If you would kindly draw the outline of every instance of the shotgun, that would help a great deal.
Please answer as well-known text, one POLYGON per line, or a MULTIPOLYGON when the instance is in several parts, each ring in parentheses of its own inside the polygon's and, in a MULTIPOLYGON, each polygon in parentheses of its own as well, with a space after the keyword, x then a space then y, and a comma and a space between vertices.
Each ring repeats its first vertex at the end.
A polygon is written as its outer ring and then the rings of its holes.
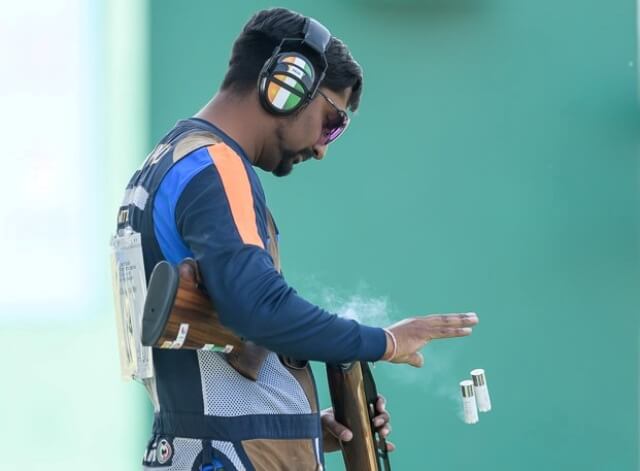
POLYGON ((243 339, 221 324, 218 314, 201 283, 196 262, 192 259, 185 259, 176 267, 165 261, 159 262, 154 268, 149 281, 143 314, 141 339, 143 345, 159 348, 208 350, 221 351, 225 354, 230 365, 247 378, 255 381, 262 364, 268 353, 266 349, 243 339))
MULTIPOLYGON (((142 321, 142 345, 160 348, 204 349, 224 352, 229 363, 242 375, 255 381, 268 350, 240 337, 220 323, 219 316, 201 283, 196 262, 192 259, 185 259, 176 267, 165 261, 159 262, 155 267, 149 280, 142 321)), ((375 432, 373 425, 377 396, 376 385, 367 362, 354 362, 341 365, 326 365, 331 398, 336 420, 349 428, 353 433, 353 439, 349 442, 342 443, 342 453, 347 471, 391 471, 384 438, 375 432)))

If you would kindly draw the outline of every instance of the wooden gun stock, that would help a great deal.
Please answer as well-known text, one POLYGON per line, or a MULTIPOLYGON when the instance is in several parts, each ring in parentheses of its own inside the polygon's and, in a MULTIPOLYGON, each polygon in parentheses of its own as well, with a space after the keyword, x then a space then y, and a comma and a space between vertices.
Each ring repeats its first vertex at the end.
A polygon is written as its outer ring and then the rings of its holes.
POLYGON ((142 322, 142 345, 160 348, 177 348, 222 351, 227 355, 227 361, 242 375, 255 381, 268 351, 264 348, 242 339, 229 329, 222 325, 210 299, 201 287, 196 261, 188 258, 175 267, 164 260, 155 266, 149 281, 142 322))
POLYGON ((376 414, 375 406, 378 395, 372 374, 366 362, 355 362, 347 365, 327 365, 327 373, 330 393, 336 420, 352 431, 353 437, 352 441, 342 443, 342 452, 345 465, 347 471, 390 471, 390 462, 388 457, 385 439, 374 431, 373 420, 376 414))

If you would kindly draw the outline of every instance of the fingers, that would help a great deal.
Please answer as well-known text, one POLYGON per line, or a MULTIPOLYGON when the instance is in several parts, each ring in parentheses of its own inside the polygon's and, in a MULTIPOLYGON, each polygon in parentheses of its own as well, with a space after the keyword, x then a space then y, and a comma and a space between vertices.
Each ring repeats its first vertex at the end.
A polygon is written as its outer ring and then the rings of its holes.
POLYGON ((379 395, 376 405, 377 410, 381 413, 373 419, 373 424, 377 432, 381 437, 386 439, 391 432, 392 428, 390 422, 390 416, 386 409, 385 398, 379 395))
MULTIPOLYGON (((386 409, 386 399, 382 396, 378 394, 378 399, 376 403, 376 408, 379 413, 373 420, 373 424, 376 429, 380 432, 385 428, 384 426, 388 425, 390 421, 390 416, 386 409)), ((386 436, 390 431, 390 426, 389 426, 386 433, 382 436, 386 436)))
POLYGON ((462 328, 442 328, 434 329, 430 332, 430 336, 432 339, 451 338, 468 336, 472 334, 472 329, 467 327, 462 328))
POLYGON ((350 441, 353 437, 353 433, 345 426, 336 421, 332 414, 322 415, 322 421, 325 428, 327 430, 334 436, 341 441, 350 441))
MULTIPOLYGON (((386 441, 387 450, 388 452, 392 452, 395 451, 396 447, 392 442, 386 441)), ((380 449, 382 449, 382 442, 379 440, 377 440, 377 447, 380 449)))
POLYGON ((414 367, 418 368, 422 367, 424 363, 424 359, 423 355, 419 352, 415 352, 411 354, 410 354, 405 362, 406 363, 414 367))
POLYGON ((467 313, 447 314, 442 314, 426 316, 422 318, 428 323, 430 327, 457 328, 472 327, 478 324, 479 320, 476 313, 471 312, 467 313))
POLYGON ((374 427, 378 428, 381 427, 390 421, 390 417, 388 413, 384 412, 373 419, 373 423, 374 427))
POLYGON ((386 438, 391 432, 392 428, 390 423, 387 423, 380 429, 376 431, 384 438, 386 438))

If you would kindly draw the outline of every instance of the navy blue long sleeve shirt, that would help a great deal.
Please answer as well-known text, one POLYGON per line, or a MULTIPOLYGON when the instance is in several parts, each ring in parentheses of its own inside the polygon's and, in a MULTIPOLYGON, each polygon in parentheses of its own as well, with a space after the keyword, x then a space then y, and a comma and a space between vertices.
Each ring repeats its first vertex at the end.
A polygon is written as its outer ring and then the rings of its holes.
POLYGON ((268 239, 266 200, 260 181, 245 153, 235 142, 216 129, 216 134, 223 136, 224 142, 192 152, 173 165, 161 183, 153 201, 153 215, 155 236, 165 258, 175 264, 188 255, 194 257, 198 263, 204 283, 219 313, 222 322, 238 334, 273 351, 295 358, 335 363, 359 360, 374 361, 382 358, 387 344, 383 329, 363 325, 328 312, 300 297, 277 270, 267 249, 268 239))

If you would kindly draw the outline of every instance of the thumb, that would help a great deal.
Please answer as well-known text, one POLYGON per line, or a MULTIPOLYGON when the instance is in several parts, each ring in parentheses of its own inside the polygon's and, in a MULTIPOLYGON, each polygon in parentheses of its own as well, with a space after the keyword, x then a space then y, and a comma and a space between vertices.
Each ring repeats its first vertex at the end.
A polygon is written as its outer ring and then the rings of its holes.
POLYGON ((353 437, 352 432, 345 426, 336 421, 333 417, 326 417, 324 421, 325 426, 329 432, 341 441, 350 441, 353 437))
POLYGON ((414 367, 415 367, 419 368, 423 366, 424 362, 424 358, 421 352, 413 352, 409 357, 407 361, 408 364, 414 367))

